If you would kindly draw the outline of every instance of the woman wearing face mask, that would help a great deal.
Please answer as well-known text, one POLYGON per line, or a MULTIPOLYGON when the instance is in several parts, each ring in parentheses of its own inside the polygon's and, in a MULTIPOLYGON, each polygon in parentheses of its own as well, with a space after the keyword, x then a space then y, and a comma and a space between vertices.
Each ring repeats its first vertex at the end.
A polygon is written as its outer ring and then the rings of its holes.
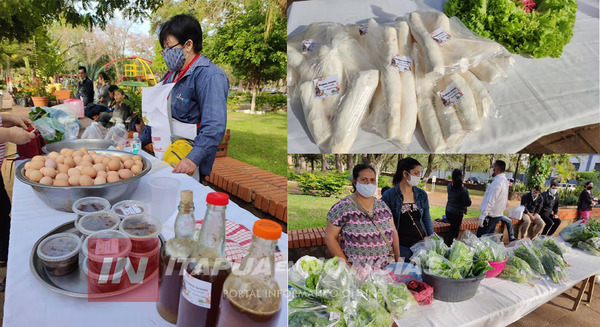
POLYGON ((417 187, 419 183, 422 170, 421 164, 413 158, 407 157, 400 161, 393 179, 394 186, 383 194, 382 200, 387 204, 393 215, 394 224, 398 232, 401 256, 406 262, 412 255, 411 246, 433 234, 433 227, 429 211, 429 206, 428 197, 425 191, 417 187))
MULTIPOLYGON (((202 46, 202 30, 198 21, 190 15, 177 15, 161 25, 159 33, 159 40, 163 49, 161 53, 169 70, 161 80, 159 84, 143 94, 143 103, 160 107, 169 119, 171 138, 185 138, 193 141, 193 148, 173 169, 173 173, 181 173, 192 174, 199 168, 200 181, 210 174, 218 146, 224 136, 227 116, 227 109, 226 104, 229 85, 228 79, 224 71, 201 54, 202 46)), ((152 136, 152 128, 147 126, 140 137, 143 146, 157 139, 152 136)), ((158 150, 155 145, 155 151, 165 151, 166 146, 158 150)), ((164 131, 166 126, 159 126, 164 131)))
POLYGON ((584 189, 580 195, 577 208, 580 218, 586 223, 590 216, 592 208, 595 204, 594 198, 592 194, 593 184, 591 181, 585 182, 584 189))
POLYGON ((400 255, 398 244, 398 235, 394 225, 391 212, 384 202, 374 197, 377 187, 377 178, 373 167, 363 164, 359 164, 353 168, 353 193, 342 199, 332 207, 327 216, 325 242, 331 254, 345 261, 351 266, 361 267, 367 265, 377 270, 397 261, 400 255), (341 234, 341 242, 336 241, 341 234))

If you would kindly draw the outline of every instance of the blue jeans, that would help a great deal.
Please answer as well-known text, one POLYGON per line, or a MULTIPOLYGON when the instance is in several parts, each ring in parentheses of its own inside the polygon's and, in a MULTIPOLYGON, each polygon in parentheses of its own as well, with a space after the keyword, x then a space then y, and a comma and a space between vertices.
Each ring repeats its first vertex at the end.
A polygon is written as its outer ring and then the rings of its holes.
POLYGON ((505 216, 500 216, 501 220, 507 225, 508 235, 509 235, 509 239, 513 239, 514 238, 514 234, 512 220, 509 218, 505 216))
POLYGON ((479 237, 486 234, 493 234, 497 225, 501 218, 501 216, 497 217, 493 217, 487 216, 485 219, 484 226, 477 229, 477 233, 476 236, 479 237))
POLYGON ((410 248, 402 246, 399 246, 400 252, 400 256, 403 258, 405 262, 409 262, 410 257, 414 254, 413 253, 410 249, 410 248))

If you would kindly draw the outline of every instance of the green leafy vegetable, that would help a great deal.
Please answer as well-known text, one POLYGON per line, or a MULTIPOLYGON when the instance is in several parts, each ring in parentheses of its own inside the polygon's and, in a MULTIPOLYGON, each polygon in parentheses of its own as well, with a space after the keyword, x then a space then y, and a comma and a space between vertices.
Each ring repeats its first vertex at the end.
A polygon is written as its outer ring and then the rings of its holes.
POLYGON ((531 246, 521 245, 515 249, 514 254, 516 256, 528 263, 533 270, 541 275, 545 275, 545 271, 541 261, 534 251, 531 246))
POLYGON ((448 259, 450 261, 458 268, 462 277, 465 278, 468 274, 473 264, 473 250, 461 241, 455 240, 452 245, 449 252, 448 259))
POLYGON ((319 275, 323 267, 323 262, 313 257, 311 257, 301 261, 301 266, 302 270, 310 275, 319 275))
POLYGON ((309 276, 306 281, 306 286, 311 289, 316 289, 316 286, 319 280, 319 275, 315 274, 313 274, 309 276))
POLYGON ((561 56, 564 46, 569 43, 573 35, 573 27, 575 22, 577 7, 577 0, 538 0, 536 10, 527 13, 524 9, 521 1, 503 0, 450 0, 445 5, 445 12, 448 17, 456 16, 472 31, 487 38, 494 40, 505 46, 509 51, 519 54, 527 54, 539 58, 550 56, 556 58, 561 56))
POLYGON ((600 256, 600 250, 598 249, 593 245, 587 242, 581 241, 575 244, 577 245, 574 245, 578 248, 586 251, 593 255, 598 256, 600 256))
POLYGON ((391 313, 392 317, 395 319, 399 319, 409 312, 409 311, 418 306, 418 304, 407 287, 404 283, 392 283, 387 286, 387 291, 385 297, 385 307, 387 311, 391 313))
POLYGON ((559 246, 554 239, 550 238, 548 238, 543 244, 544 246, 553 252, 562 257, 563 256, 563 252, 560 248, 559 246))
POLYGON ((547 275, 556 283, 563 281, 567 278, 566 274, 564 270, 565 264, 561 257, 555 253, 546 248, 543 248, 540 250, 541 254, 541 260, 547 275))
POLYGON ((473 277, 477 277, 482 275, 486 272, 494 269, 489 263, 488 261, 484 261, 478 260, 480 261, 476 261, 472 268, 471 275, 472 273, 473 277))
POLYGON ((508 258, 505 266, 499 277, 515 282, 520 283, 528 283, 532 286, 535 286, 531 283, 531 279, 535 276, 533 271, 528 263, 518 257, 514 256, 508 258))
POLYGON ((28 115, 30 120, 34 121, 42 117, 47 115, 47 113, 43 108, 39 107, 35 107, 33 111, 30 111, 28 115))
POLYGON ((590 218, 587 223, 587 228, 591 231, 596 232, 600 232, 600 222, 597 220, 593 218, 590 218))
POLYGON ((325 327, 331 324, 328 317, 324 315, 322 310, 301 310, 292 312, 288 316, 288 327, 325 327))

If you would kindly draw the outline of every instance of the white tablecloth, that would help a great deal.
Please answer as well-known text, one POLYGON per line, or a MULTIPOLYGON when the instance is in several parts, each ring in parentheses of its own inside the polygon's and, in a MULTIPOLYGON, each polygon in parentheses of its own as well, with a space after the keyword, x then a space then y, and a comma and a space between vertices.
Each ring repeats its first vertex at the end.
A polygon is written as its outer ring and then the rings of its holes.
MULTIPOLYGON (((599 5, 597 0, 580 0, 578 8, 573 38, 565 48, 560 58, 529 59, 515 54, 516 62, 513 71, 504 83, 486 85, 497 106, 499 117, 490 119, 480 132, 466 136, 461 146, 452 152, 459 153, 509 153, 518 151, 542 136, 571 128, 600 122, 599 89, 599 5)), ((288 35, 296 33, 313 22, 363 23, 372 17, 381 22, 393 21, 397 17, 418 9, 415 4, 408 0, 315 0, 294 2, 288 10, 288 35)), ((316 153, 321 152, 309 135, 299 100, 288 103, 292 110, 288 116, 288 153, 316 153)), ((380 153, 401 152, 398 148, 376 135, 360 130, 351 153, 380 153)), ((404 153, 421 153, 429 151, 421 132, 418 128, 410 146, 404 153)), ((439 10, 443 9, 443 0, 425 0, 426 4, 439 10)))
MULTIPOLYGON (((13 193, 12 219, 4 310, 4 327, 80 326, 98 327, 115 326, 147 327, 152 326, 174 326, 161 318, 157 312, 155 302, 138 303, 128 302, 115 303, 97 302, 89 302, 85 299, 68 297, 47 289, 32 275, 29 265, 29 258, 34 243, 41 237, 52 229, 75 218, 75 214, 58 211, 49 208, 39 200, 30 187, 15 179, 13 193)), ((187 175, 171 173, 172 168, 164 167, 155 158, 147 157, 154 161, 153 170, 141 179, 138 189, 131 195, 131 199, 149 202, 150 196, 148 180, 158 176, 171 176, 181 181, 181 189, 190 189, 194 191, 195 217, 203 217, 206 209, 206 195, 214 190, 201 184, 187 175)), ((245 226, 251 229, 256 217, 231 201, 227 209, 227 219, 245 226)), ((282 290, 287 290, 287 234, 283 234, 278 244, 286 259, 277 266, 277 280, 282 290)), ((164 225, 162 235, 168 240, 174 236, 173 228, 176 212, 164 225)), ((277 326, 287 326, 287 306, 283 304, 281 317, 277 326)), ((284 297, 282 304, 288 302, 284 297)))
POLYGON ((426 306, 422 306, 410 313, 402 319, 397 321, 399 326, 484 326, 488 327, 505 326, 518 320, 545 303, 569 289, 584 279, 600 273, 600 257, 593 256, 576 249, 569 253, 565 254, 565 259, 570 265, 566 270, 569 279, 565 282, 557 284, 547 279, 534 281, 535 286, 531 287, 527 284, 521 284, 498 278, 487 278, 483 280, 475 296, 471 299, 457 303, 443 302, 434 299, 433 304, 426 306))

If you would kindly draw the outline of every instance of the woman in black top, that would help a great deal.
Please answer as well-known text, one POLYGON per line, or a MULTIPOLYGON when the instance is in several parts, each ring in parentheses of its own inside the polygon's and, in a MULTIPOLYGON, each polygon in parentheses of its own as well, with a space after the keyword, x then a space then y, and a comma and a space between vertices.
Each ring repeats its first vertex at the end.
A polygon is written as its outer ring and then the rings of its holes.
POLYGON ((593 188, 593 182, 589 181, 585 183, 584 189, 581 193, 579 199, 577 208, 580 218, 586 222, 589 218, 594 204, 594 199, 591 191, 593 188))
POLYGON ((463 178, 462 171, 458 169, 454 169, 452 173, 452 182, 447 186, 448 198, 445 213, 446 211, 446 217, 450 222, 450 230, 448 236, 445 241, 450 246, 453 240, 458 237, 463 218, 463 215, 467 213, 467 209, 472 203, 467 189, 463 184, 463 178))

